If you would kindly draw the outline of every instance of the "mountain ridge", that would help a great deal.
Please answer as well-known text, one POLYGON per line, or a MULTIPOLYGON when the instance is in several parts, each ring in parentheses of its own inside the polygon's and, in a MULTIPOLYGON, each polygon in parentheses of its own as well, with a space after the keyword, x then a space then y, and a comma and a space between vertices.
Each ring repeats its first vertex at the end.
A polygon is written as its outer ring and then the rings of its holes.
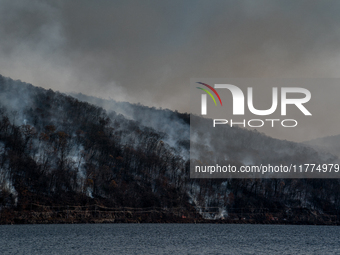
MULTIPOLYGON (((0 191, 1 223, 26 223, 34 218, 33 222, 88 221, 98 218, 98 212, 117 222, 128 220, 143 222, 163 222, 215 220, 230 222, 236 218, 244 218, 250 221, 275 223, 272 218, 278 218, 282 222, 311 222, 316 219, 311 212, 316 211, 319 218, 318 223, 322 223, 327 215, 337 215, 340 204, 339 180, 298 179, 190 179, 189 174, 188 144, 189 140, 189 115, 137 105, 133 106, 132 118, 128 119, 123 115, 77 99, 59 92, 55 92, 0 76, 0 168, 0 191), (155 208, 154 212, 140 213, 128 208, 155 208), (118 212, 112 211, 108 214, 104 214, 105 208, 127 208, 118 212), (66 207, 83 208, 79 213, 75 208, 71 213, 65 213, 66 207), (58 206, 63 207, 63 214, 56 210, 58 206), (32 216, 32 209, 34 213, 41 212, 41 216, 32 216), (296 208, 304 208, 297 214, 296 208), (162 208, 156 214, 156 208, 162 208), (90 211, 88 217, 85 210, 90 211)), ((320 159, 333 156, 328 154, 320 154, 307 146, 268 137, 258 132, 234 128, 227 128, 222 135, 229 142, 224 146, 218 143, 219 139, 212 132, 210 140, 198 142, 206 150, 200 151, 203 160, 212 161, 221 156, 229 156, 225 161, 233 160, 242 165, 244 159, 251 156, 254 164, 266 159, 277 163, 291 160, 299 162, 309 158, 320 159), (216 158, 208 156, 220 149, 222 154, 215 154, 216 158)), ((204 127, 198 132, 205 132, 204 127)))

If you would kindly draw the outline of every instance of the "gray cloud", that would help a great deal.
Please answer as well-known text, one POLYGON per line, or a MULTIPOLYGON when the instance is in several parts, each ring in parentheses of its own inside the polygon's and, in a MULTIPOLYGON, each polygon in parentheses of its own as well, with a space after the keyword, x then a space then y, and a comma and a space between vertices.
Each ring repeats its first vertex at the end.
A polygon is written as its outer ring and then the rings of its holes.
POLYGON ((68 1, 20 1, 0 0, 0 73, 35 85, 62 91, 75 91, 95 96, 106 97, 185 111, 189 110, 189 78, 200 77, 339 77, 340 56, 338 52, 340 35, 340 2, 336 1, 259 1, 91 1, 78 0, 68 1))

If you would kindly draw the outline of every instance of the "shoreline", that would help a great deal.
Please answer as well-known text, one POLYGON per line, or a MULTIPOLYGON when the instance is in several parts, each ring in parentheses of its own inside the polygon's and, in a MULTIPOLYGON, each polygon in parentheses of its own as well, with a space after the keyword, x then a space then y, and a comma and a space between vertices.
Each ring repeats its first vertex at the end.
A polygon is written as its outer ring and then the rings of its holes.
POLYGON ((146 224, 150 223, 157 224, 252 224, 275 225, 315 225, 336 226, 340 225, 340 221, 332 218, 334 217, 327 215, 323 215, 322 217, 313 219, 304 217, 304 215, 295 216, 295 218, 287 219, 279 219, 275 217, 272 220, 256 218, 258 219, 249 219, 240 217, 236 217, 224 219, 205 219, 200 215, 195 218, 180 217, 174 214, 160 213, 152 213, 132 214, 131 212, 117 213, 112 213, 98 212, 97 216, 81 213, 75 214, 47 212, 27 211, 11 211, 9 210, 1 212, 0 217, 0 225, 16 225, 23 224, 27 225, 36 224, 112 224, 120 223, 131 224, 146 224))

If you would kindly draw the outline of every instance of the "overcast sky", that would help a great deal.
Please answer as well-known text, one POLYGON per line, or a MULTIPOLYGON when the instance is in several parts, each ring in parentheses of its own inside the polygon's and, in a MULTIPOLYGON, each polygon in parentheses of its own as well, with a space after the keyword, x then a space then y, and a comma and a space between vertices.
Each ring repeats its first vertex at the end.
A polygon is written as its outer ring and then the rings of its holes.
POLYGON ((213 78, 292 77, 340 77, 340 1, 316 1, 282 0, 216 1, 198 0, 146 1, 62 0, 54 1, 0 0, 0 73, 5 76, 31 83, 35 85, 64 92, 73 91, 95 96, 140 103, 152 106, 189 111, 189 90, 190 78, 197 77, 213 78))

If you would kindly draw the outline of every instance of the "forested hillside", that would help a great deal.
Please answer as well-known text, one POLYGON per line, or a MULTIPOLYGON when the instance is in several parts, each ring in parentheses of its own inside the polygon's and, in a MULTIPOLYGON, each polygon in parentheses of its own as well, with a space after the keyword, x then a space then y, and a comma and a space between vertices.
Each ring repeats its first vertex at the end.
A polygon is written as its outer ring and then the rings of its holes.
MULTIPOLYGON (((146 222, 167 222, 210 219, 231 221, 244 220, 259 222, 271 221, 304 222, 318 221, 322 223, 329 218, 336 223, 340 203, 340 182, 336 179, 329 180, 309 179, 189 179, 189 115, 171 111, 99 99, 89 103, 90 99, 84 95, 79 99, 0 76, 0 223, 55 222, 64 218, 66 222, 88 222, 100 212, 101 217, 108 217, 113 221, 123 221, 128 217, 131 221, 146 222)), ((226 128, 222 134, 229 143, 222 145, 214 137, 207 141, 202 141, 207 156, 218 150, 226 161, 232 161, 241 164, 257 163, 266 160, 276 163, 288 161, 299 162, 308 159, 323 161, 336 160, 336 156, 323 152, 319 152, 305 145, 270 138, 258 132, 237 128, 226 128)))

